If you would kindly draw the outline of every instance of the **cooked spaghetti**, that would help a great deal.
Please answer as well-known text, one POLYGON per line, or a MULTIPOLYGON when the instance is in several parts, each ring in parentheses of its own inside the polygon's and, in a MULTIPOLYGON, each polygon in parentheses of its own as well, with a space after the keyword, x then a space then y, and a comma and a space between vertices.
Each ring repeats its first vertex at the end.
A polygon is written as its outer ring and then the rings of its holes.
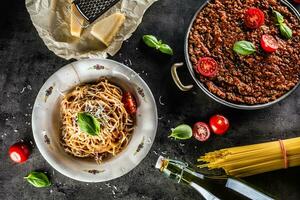
POLYGON ((110 83, 105 79, 104 79, 94 84, 87 84, 78 86, 64 97, 61 103, 61 117, 62 121, 61 134, 61 141, 65 151, 77 157, 87 157, 94 158, 99 164, 105 157, 114 156, 123 150, 128 144, 133 131, 133 127, 134 125, 132 116, 129 115, 122 102, 123 91, 117 86, 110 83), (100 124, 100 130, 99 134, 94 136, 82 131, 78 123, 78 113, 84 113, 82 112, 92 115, 100 124))

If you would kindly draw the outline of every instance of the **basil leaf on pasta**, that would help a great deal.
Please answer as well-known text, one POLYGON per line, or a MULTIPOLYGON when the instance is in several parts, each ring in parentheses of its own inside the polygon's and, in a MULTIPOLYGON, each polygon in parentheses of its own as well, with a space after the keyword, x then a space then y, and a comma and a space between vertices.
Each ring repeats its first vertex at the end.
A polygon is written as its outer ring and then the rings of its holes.
POLYGON ((78 124, 80 128, 80 130, 92 136, 96 136, 99 135, 100 129, 100 124, 98 120, 90 114, 88 113, 82 112, 84 113, 78 113, 78 124))

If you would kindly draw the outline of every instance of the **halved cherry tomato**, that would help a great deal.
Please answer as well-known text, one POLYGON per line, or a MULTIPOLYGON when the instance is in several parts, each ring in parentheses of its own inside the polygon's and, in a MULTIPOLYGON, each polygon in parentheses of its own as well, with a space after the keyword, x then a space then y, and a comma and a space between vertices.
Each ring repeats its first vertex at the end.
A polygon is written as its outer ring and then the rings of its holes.
POLYGON ((22 163, 26 161, 29 157, 30 153, 30 150, 28 146, 24 143, 18 142, 20 143, 16 143, 9 148, 9 155, 11 159, 12 160, 17 163, 22 163))
POLYGON ((209 124, 213 132, 218 135, 222 135, 226 133, 228 131, 229 127, 229 122, 227 118, 221 115, 215 115, 211 117, 209 121, 209 124))
POLYGON ((245 24, 248 28, 253 29, 259 28, 260 26, 264 24, 265 18, 263 11, 257 8, 250 8, 246 11, 244 21, 245 19, 245 24))
POLYGON ((260 42, 262 47, 264 50, 265 51, 269 53, 275 52, 278 48, 278 44, 276 40, 273 36, 265 34, 266 35, 263 35, 260 42))
POLYGON ((131 93, 127 92, 125 92, 122 98, 122 101, 127 112, 131 115, 132 115, 136 114, 137 108, 136 100, 135 99, 131 93))
POLYGON ((193 136, 198 140, 202 142, 207 140, 210 136, 210 130, 207 124, 203 122, 198 122, 194 124, 193 129, 193 136))
POLYGON ((212 77, 216 76, 216 75, 218 71, 218 65, 216 61, 212 58, 208 57, 204 57, 199 59, 196 69, 197 72, 202 75, 208 77, 212 77))

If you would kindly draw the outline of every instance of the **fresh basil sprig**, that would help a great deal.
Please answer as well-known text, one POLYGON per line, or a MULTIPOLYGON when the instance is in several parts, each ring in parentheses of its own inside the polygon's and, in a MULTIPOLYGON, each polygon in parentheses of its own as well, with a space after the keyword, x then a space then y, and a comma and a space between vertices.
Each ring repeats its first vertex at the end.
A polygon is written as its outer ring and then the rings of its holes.
POLYGON ((275 17, 277 24, 279 27, 280 32, 282 36, 288 39, 292 38, 293 33, 292 32, 292 31, 290 27, 289 28, 285 22, 284 24, 284 18, 281 13, 280 13, 277 11, 274 10, 272 11, 275 17))
POLYGON ((257 51, 256 50, 256 49, 254 44, 248 41, 239 41, 235 43, 233 49, 235 52, 241 55, 249 55, 257 51))
POLYGON ((23 178, 27 180, 27 182, 28 182, 32 185, 39 188, 46 187, 50 186, 51 184, 48 178, 44 173, 40 172, 36 172, 32 171, 34 172, 29 173, 27 177, 25 177, 23 178))
POLYGON ((183 140, 190 139, 192 136, 192 129, 189 125, 183 124, 181 125, 180 125, 173 129, 172 130, 171 135, 170 133, 169 137, 172 137, 176 139, 183 140))
POLYGON ((81 130, 82 131, 92 136, 97 136, 99 134, 100 130, 100 124, 98 120, 90 114, 89 113, 81 112, 83 113, 78 113, 78 124, 81 130))
POLYGON ((158 50, 163 53, 170 55, 173 55, 173 51, 171 47, 167 44, 163 43, 162 40, 158 40, 155 36, 151 35, 144 35, 143 38, 144 43, 148 46, 152 48, 154 48, 158 50))

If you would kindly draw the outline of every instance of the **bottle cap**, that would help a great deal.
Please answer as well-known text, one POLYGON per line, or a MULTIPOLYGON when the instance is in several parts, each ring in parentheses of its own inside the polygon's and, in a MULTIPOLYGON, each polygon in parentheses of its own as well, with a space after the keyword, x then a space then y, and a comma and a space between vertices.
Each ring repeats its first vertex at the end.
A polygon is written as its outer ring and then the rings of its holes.
POLYGON ((162 156, 159 156, 159 157, 156 163, 155 168, 160 169, 161 169, 161 168, 163 164, 163 160, 166 159, 162 156))

